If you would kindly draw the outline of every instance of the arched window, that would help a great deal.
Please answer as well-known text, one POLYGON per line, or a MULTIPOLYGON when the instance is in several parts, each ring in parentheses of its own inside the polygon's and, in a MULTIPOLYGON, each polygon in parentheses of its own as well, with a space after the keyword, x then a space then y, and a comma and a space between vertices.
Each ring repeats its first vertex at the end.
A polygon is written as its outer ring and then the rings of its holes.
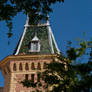
POLYGON ((16 63, 14 63, 13 68, 14 71, 16 71, 16 63))
POLYGON ((25 70, 29 70, 29 67, 27 62, 25 65, 25 70))
POLYGON ((41 64, 39 62, 37 68, 39 70, 41 70, 41 64))
POLYGON ((19 66, 19 70, 22 71, 23 70, 22 63, 20 63, 19 66))
POLYGON ((33 62, 32 61, 31 68, 33 70, 35 70, 35 67, 33 62))

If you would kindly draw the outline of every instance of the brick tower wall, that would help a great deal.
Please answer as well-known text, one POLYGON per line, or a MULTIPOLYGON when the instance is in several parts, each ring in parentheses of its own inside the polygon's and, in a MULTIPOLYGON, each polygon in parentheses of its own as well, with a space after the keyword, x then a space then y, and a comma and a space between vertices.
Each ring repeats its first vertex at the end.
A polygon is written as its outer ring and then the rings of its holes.
POLYGON ((27 88, 26 86, 25 88, 21 82, 22 81, 26 78, 26 74, 27 75, 29 80, 33 79, 32 76, 33 74, 34 76, 34 82, 38 82, 39 78, 38 80, 38 73, 43 72, 45 68, 46 63, 50 63, 52 60, 52 58, 46 58, 48 59, 44 58, 38 59, 32 58, 34 59, 23 60, 19 59, 21 60, 12 60, 7 63, 2 67, 2 71, 5 78, 5 83, 3 92, 31 92, 36 90, 37 89, 43 92, 45 92, 44 87, 43 89, 44 83, 40 78, 41 83, 42 81, 42 86, 40 87, 36 87, 36 89, 32 87, 27 88))

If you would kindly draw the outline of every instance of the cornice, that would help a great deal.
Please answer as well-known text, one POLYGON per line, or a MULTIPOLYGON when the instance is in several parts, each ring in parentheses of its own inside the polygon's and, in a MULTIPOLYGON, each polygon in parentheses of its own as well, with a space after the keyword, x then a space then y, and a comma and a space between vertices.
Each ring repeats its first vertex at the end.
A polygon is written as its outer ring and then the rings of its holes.
POLYGON ((0 67, 6 63, 12 60, 24 60, 37 59, 43 59, 48 58, 46 59, 56 57, 58 56, 56 54, 52 54, 50 55, 16 55, 8 56, 1 61, 0 63, 0 67))

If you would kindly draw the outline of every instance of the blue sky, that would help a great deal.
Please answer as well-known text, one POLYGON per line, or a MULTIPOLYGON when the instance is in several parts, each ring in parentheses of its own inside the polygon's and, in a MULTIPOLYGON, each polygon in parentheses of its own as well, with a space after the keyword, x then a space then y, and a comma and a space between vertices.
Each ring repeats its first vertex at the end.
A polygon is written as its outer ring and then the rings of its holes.
MULTIPOLYGON (((83 38, 83 32, 87 33, 86 34, 85 39, 88 40, 92 38, 92 0, 65 0, 64 4, 60 3, 58 3, 54 5, 52 5, 53 9, 53 13, 51 13, 49 14, 50 18, 50 23, 56 40, 59 48, 64 54, 66 47, 65 48, 67 41, 71 41, 75 42, 75 39, 78 38, 83 38)), ((6 34, 8 31, 7 27, 6 27, 4 22, 0 22, 0 43, 1 41, 0 46, 0 60, 1 60, 5 57, 9 55, 12 55, 13 51, 17 44, 20 36, 23 31, 25 22, 26 20, 26 16, 21 13, 17 15, 13 20, 14 23, 13 28, 13 32, 14 32, 13 36, 10 40, 11 44, 9 46, 8 44, 8 40, 10 39, 8 39, 6 34)), ((3 77, 0 71, 0 86, 2 86, 4 85, 4 81, 3 77)))

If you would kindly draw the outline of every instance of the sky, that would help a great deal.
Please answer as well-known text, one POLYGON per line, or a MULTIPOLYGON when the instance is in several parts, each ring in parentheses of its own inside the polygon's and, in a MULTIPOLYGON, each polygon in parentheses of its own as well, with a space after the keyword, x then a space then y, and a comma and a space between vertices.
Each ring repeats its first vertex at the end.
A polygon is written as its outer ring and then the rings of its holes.
MULTIPOLYGON (((60 50, 64 53, 65 53, 67 42, 68 41, 76 42, 75 41, 77 40, 75 39, 81 39, 85 36, 83 36, 84 31, 86 33, 85 40, 89 40, 92 39, 92 0, 65 0, 65 2, 63 3, 57 3, 54 5, 52 5, 53 11, 53 12, 49 14, 51 27, 55 37, 57 43, 60 50)), ((9 40, 7 36, 8 30, 6 26, 5 27, 5 22, 0 22, 0 43, 1 41, 0 46, 0 61, 4 58, 9 55, 12 55, 13 52, 23 31, 24 29, 24 25, 26 20, 26 16, 21 13, 17 15, 13 20, 13 37, 10 39, 9 40), (10 45, 8 45, 8 41, 10 41, 10 45)), ((4 79, 0 71, 0 86, 3 86, 4 84, 4 79)))

